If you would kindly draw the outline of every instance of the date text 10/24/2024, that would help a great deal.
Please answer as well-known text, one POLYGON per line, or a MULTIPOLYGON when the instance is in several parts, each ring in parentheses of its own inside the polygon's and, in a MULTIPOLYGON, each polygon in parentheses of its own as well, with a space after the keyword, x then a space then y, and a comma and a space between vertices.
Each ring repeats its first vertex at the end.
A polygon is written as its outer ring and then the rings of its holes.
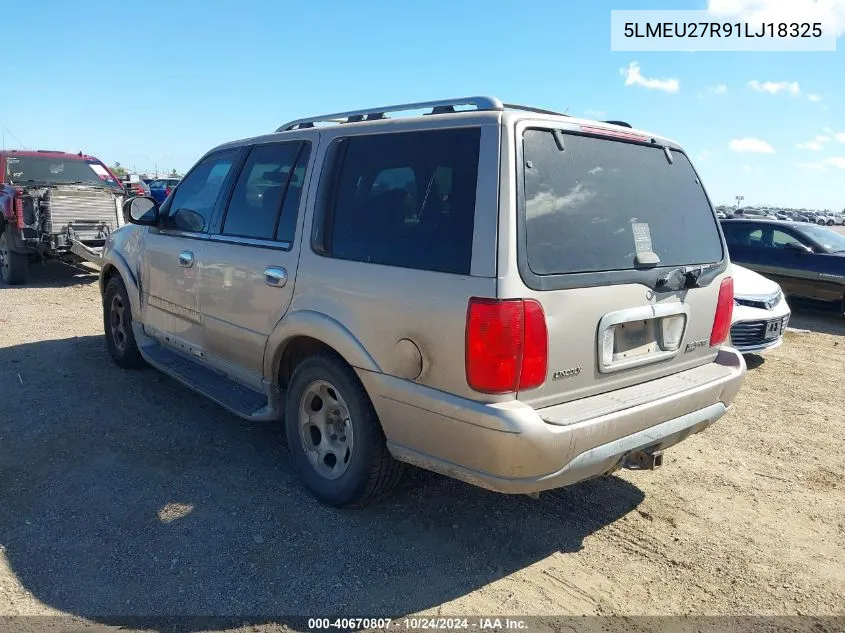
POLYGON ((309 618, 308 623, 308 630, 354 630, 363 629, 390 630, 410 630, 414 631, 435 630, 528 630, 527 621, 518 619, 489 617, 466 618, 424 617, 420 616, 397 619, 377 618, 309 618))

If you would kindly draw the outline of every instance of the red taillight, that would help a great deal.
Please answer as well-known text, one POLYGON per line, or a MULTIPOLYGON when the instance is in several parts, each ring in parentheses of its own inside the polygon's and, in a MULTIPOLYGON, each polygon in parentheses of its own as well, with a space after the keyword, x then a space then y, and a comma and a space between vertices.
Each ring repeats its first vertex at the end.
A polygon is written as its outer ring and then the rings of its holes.
POLYGON ((524 305, 525 331, 524 336, 524 346, 519 386, 520 391, 541 386, 545 382, 548 362, 548 337, 545 317, 542 307, 538 302, 531 300, 525 300, 524 305))
POLYGON ((169 186, 165 188, 165 192, 166 196, 169 196, 171 192, 171 188, 169 186))
POLYGON ((734 298, 734 286, 732 277, 726 277, 721 283, 716 311, 710 341, 710 347, 720 345, 727 339, 731 323, 734 298))
POLYGON ((539 303, 533 300, 512 299, 506 300, 471 298, 468 305, 466 332, 466 375, 469 386, 476 391, 490 393, 505 393, 535 388, 543 384, 547 373, 548 349, 547 331, 544 313, 539 303))

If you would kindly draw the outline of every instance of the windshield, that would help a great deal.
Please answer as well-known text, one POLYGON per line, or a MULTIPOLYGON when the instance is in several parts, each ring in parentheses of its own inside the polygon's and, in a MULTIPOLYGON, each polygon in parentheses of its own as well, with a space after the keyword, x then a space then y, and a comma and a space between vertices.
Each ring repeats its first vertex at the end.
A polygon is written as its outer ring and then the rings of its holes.
POLYGON ((7 177, 11 183, 16 184, 34 183, 55 184, 67 184, 74 183, 90 185, 109 186, 116 188, 121 188, 119 184, 102 164, 95 159, 41 156, 8 156, 6 160, 7 166, 7 177))
POLYGON ((816 225, 808 225, 806 226, 796 227, 798 231, 802 233, 818 244, 828 253, 841 252, 845 252, 845 236, 831 229, 816 225))
POLYGON ((525 218, 528 263, 534 273, 540 275, 634 269, 637 255, 650 251, 657 255, 660 267, 715 263, 722 259, 722 245, 715 217, 702 186, 684 153, 673 151, 671 164, 663 148, 563 133, 561 151, 552 131, 532 129, 524 133, 525 218))

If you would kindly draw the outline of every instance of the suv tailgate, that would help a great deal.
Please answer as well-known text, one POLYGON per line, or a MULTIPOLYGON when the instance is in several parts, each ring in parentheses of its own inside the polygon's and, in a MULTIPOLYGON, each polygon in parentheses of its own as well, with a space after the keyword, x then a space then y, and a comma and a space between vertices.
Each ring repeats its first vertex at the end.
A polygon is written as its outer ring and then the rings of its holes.
POLYGON ((714 212, 693 167, 679 147, 646 136, 591 127, 585 130, 571 124, 558 128, 517 125, 517 259, 521 280, 531 291, 521 295, 539 300, 546 316, 549 344, 547 381, 539 388, 520 392, 518 398, 540 408, 641 383, 712 362, 719 350, 709 345, 722 279, 727 275, 728 257, 714 212))

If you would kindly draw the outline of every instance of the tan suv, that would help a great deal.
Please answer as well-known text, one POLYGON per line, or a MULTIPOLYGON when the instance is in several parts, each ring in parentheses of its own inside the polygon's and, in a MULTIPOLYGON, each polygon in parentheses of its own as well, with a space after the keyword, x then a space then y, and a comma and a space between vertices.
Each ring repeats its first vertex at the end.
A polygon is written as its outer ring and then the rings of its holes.
POLYGON ((709 199, 684 151, 675 143, 620 123, 588 121, 482 97, 378 108, 297 120, 265 136, 224 144, 203 156, 163 205, 138 196, 123 206, 129 225, 113 233, 105 250, 101 281, 106 338, 111 356, 122 368, 150 364, 248 420, 283 421, 291 457, 305 485, 328 504, 344 505, 379 496, 397 482, 404 461, 500 492, 533 494, 611 472, 620 467, 651 468, 660 464, 662 450, 704 429, 723 415, 736 396, 746 369, 741 355, 725 345, 734 301, 728 253, 709 199))

